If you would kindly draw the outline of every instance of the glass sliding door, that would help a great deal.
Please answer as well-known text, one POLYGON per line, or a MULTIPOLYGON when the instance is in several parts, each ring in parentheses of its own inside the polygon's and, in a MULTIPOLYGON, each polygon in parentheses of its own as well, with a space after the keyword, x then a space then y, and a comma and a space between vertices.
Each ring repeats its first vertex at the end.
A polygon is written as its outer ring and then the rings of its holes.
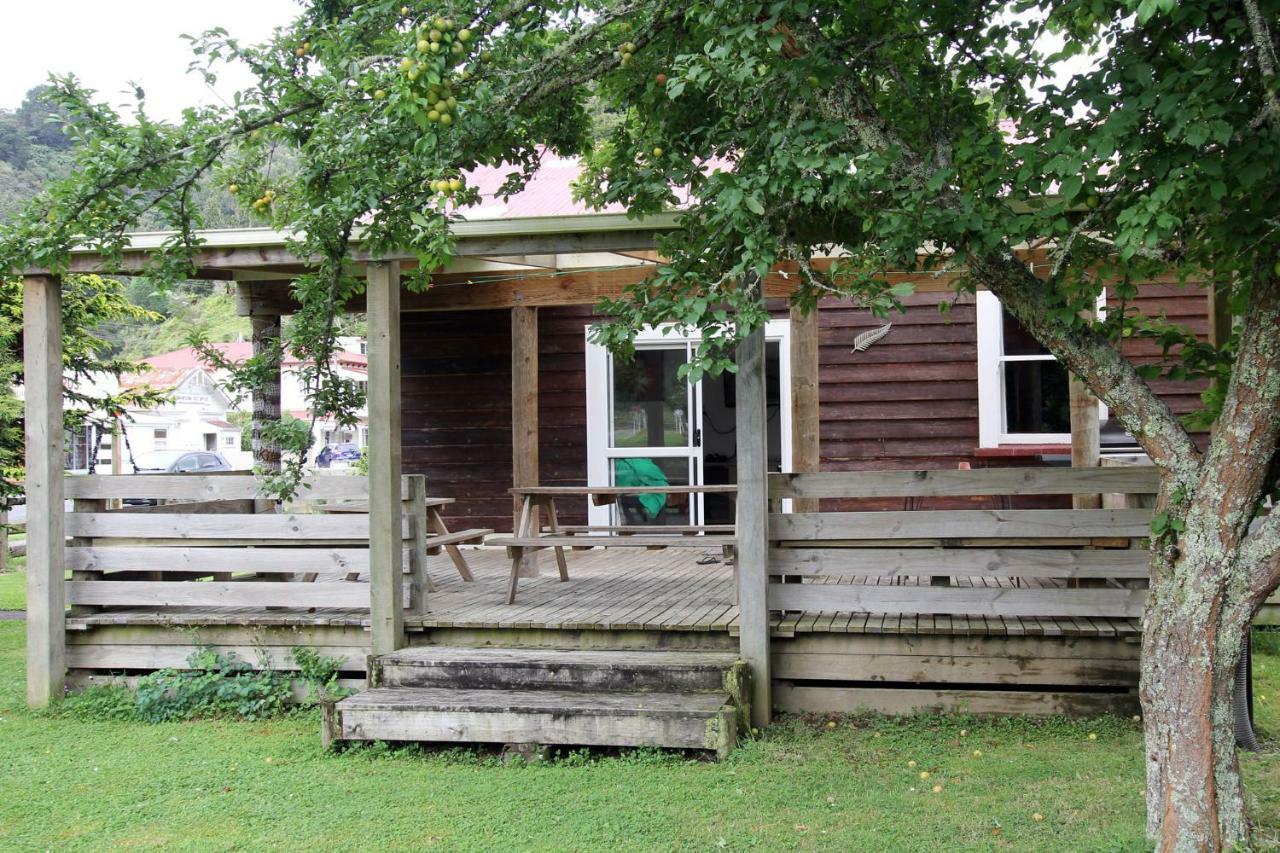
MULTIPOLYGON (((647 330, 637 338, 635 358, 622 362, 588 339, 586 351, 588 482, 592 485, 635 486, 736 484, 736 377, 730 372, 691 385, 679 376, 680 369, 691 359, 698 337, 678 334, 668 328, 647 330)), ((732 524, 735 517, 735 502, 727 495, 652 495, 628 495, 612 506, 589 507, 590 522, 595 525, 675 525, 732 524)), ((789 323, 771 320, 766 329, 767 417, 770 470, 790 470, 790 406, 789 323)))
MULTIPOLYGON (((609 484, 617 486, 691 485, 698 482, 698 452, 695 422, 695 389, 678 375, 680 369, 689 359, 689 343, 682 341, 670 344, 639 346, 633 360, 627 363, 609 356, 608 433, 609 484)), ((613 523, 632 525, 688 525, 697 523, 696 504, 682 496, 643 494, 622 497, 615 506, 613 523)))

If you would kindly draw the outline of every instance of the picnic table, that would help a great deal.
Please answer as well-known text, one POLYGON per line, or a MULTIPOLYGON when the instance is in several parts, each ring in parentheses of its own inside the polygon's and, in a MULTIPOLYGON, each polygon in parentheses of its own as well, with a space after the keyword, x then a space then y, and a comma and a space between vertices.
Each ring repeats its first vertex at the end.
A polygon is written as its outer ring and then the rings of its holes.
MULTIPOLYGON (((455 503, 455 498, 426 498, 424 503, 428 528, 426 540, 428 554, 438 554, 441 548, 447 553, 462 579, 469 582, 474 580, 470 567, 458 546, 460 544, 481 544, 488 535, 494 533, 493 529, 475 528, 456 531, 450 531, 440 512, 441 508, 455 503)), ((325 504, 319 507, 320 511, 327 513, 369 513, 368 501, 345 501, 325 504)))
POLYGON ((735 525, 560 525, 556 505, 558 498, 588 497, 595 506, 615 504, 621 497, 649 494, 665 495, 674 504, 697 494, 723 494, 736 497, 736 485, 664 486, 548 486, 520 487, 509 490, 520 501, 521 509, 513 536, 492 538, 488 544, 506 546, 512 565, 506 603, 514 603, 520 566, 525 554, 548 548, 554 550, 560 581, 569 579, 564 549, 579 547, 641 547, 653 549, 671 547, 720 547, 727 551, 736 545, 735 525), (546 530, 535 529, 534 520, 539 509, 546 513, 546 530))

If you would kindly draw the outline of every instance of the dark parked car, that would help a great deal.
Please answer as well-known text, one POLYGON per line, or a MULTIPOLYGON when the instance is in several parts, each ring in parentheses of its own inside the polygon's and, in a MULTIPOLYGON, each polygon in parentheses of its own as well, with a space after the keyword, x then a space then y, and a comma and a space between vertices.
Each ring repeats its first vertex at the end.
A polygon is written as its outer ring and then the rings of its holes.
POLYGON ((220 453, 211 451, 195 451, 161 450, 141 455, 136 461, 138 473, 191 473, 232 470, 232 466, 220 453))
POLYGON ((363 454, 359 447, 353 443, 341 443, 326 446, 317 454, 316 463, 317 468, 346 467, 361 459, 363 454))
MULTIPOLYGON (((229 462, 219 452, 203 451, 162 450, 140 455, 135 462, 139 474, 173 473, 191 474, 233 470, 229 462)), ((124 499, 123 504, 133 506, 155 506, 159 502, 154 499, 124 499)))

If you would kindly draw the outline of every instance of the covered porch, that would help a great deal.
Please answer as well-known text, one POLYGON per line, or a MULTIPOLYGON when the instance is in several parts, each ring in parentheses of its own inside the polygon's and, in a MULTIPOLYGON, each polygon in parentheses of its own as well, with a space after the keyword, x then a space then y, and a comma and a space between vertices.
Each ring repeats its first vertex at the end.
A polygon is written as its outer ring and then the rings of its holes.
MULTIPOLYGON (((408 317, 482 310, 510 315, 510 472, 490 488, 519 521, 509 490, 539 486, 542 431, 559 427, 542 421, 537 315, 542 308, 591 305, 652 274, 657 234, 676 225, 674 216, 637 221, 613 214, 459 223, 456 260, 421 294, 404 290, 400 275, 412 258, 355 256, 367 293, 344 308, 366 313, 368 325, 369 476, 321 479, 334 496, 367 500, 368 514, 336 521, 266 499, 245 479, 172 478, 166 495, 199 506, 134 517, 111 510, 114 500, 147 490, 137 477, 63 477, 59 278, 35 269, 25 279, 26 350, 28 479, 30 582, 28 700, 42 706, 71 686, 183 664, 198 641, 255 660, 254 649, 271 650, 260 665, 296 670, 290 650, 301 644, 342 659, 345 675, 358 683, 371 658, 418 647, 590 650, 703 650, 736 652, 750 669, 753 724, 766 724, 774 708, 812 712, 950 707, 982 712, 1130 711, 1134 705, 1146 555, 1137 547, 1151 516, 1139 496, 1155 489, 1151 469, 1099 475, 1097 406, 1085 394, 1072 399, 1073 464, 1051 476, 980 471, 818 472, 818 317, 792 313, 788 343, 788 474, 769 474, 766 334, 763 328, 741 345, 735 386, 736 554, 733 567, 719 548, 569 550, 570 579, 562 582, 545 550, 521 561, 520 598, 505 595, 512 556, 503 548, 467 549, 475 580, 465 581, 444 558, 427 556, 422 500, 451 497, 420 477, 405 477, 406 398, 402 388, 402 339, 408 317), (148 564, 94 562, 140 548, 155 547, 148 564), (1055 496, 1062 509, 1008 510, 1025 497, 1055 496), (287 565, 273 567, 264 546, 292 551, 287 565), (253 554, 254 572, 235 572, 234 553, 253 554), (924 500, 959 501, 954 509, 918 512, 924 500), (216 549, 234 562, 215 567, 199 549, 216 549), (881 510, 824 512, 871 500, 881 510), (323 585, 305 579, 342 568, 323 585), (1102 494, 1121 496, 1104 508, 1102 494)), ((287 284, 310 264, 286 251, 283 234, 250 231, 210 234, 196 261, 200 277, 236 282, 241 312, 253 321, 256 345, 267 347, 294 306, 287 284)), ((110 265, 88 252, 66 272, 138 272, 164 237, 139 235, 132 250, 110 265)), ((763 297, 786 297, 795 279, 781 269, 765 281, 763 297)), ((255 404, 255 418, 271 418, 280 408, 270 389, 255 404)), ((532 519, 525 533, 544 534, 546 519, 532 519)), ((923 288, 948 289, 946 279, 930 279, 923 288)))

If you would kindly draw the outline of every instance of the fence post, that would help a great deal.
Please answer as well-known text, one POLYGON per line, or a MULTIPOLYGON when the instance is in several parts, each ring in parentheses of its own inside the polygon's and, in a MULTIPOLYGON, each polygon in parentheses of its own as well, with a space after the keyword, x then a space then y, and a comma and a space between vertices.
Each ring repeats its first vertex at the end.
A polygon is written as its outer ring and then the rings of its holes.
POLYGON ((740 654, 751 670, 751 713, 753 726, 768 725, 772 713, 770 658, 769 615, 767 600, 767 567, 768 529, 766 386, 765 332, 762 326, 749 334, 738 346, 736 388, 736 431, 738 474, 737 535, 737 567, 740 620, 740 654))
POLYGON ((27 498, 27 701, 32 708, 44 707, 63 694, 65 683, 65 555, 63 383, 62 368, 62 299, 60 278, 48 276, 31 276, 24 279, 23 298, 25 399, 26 494, 27 498))

